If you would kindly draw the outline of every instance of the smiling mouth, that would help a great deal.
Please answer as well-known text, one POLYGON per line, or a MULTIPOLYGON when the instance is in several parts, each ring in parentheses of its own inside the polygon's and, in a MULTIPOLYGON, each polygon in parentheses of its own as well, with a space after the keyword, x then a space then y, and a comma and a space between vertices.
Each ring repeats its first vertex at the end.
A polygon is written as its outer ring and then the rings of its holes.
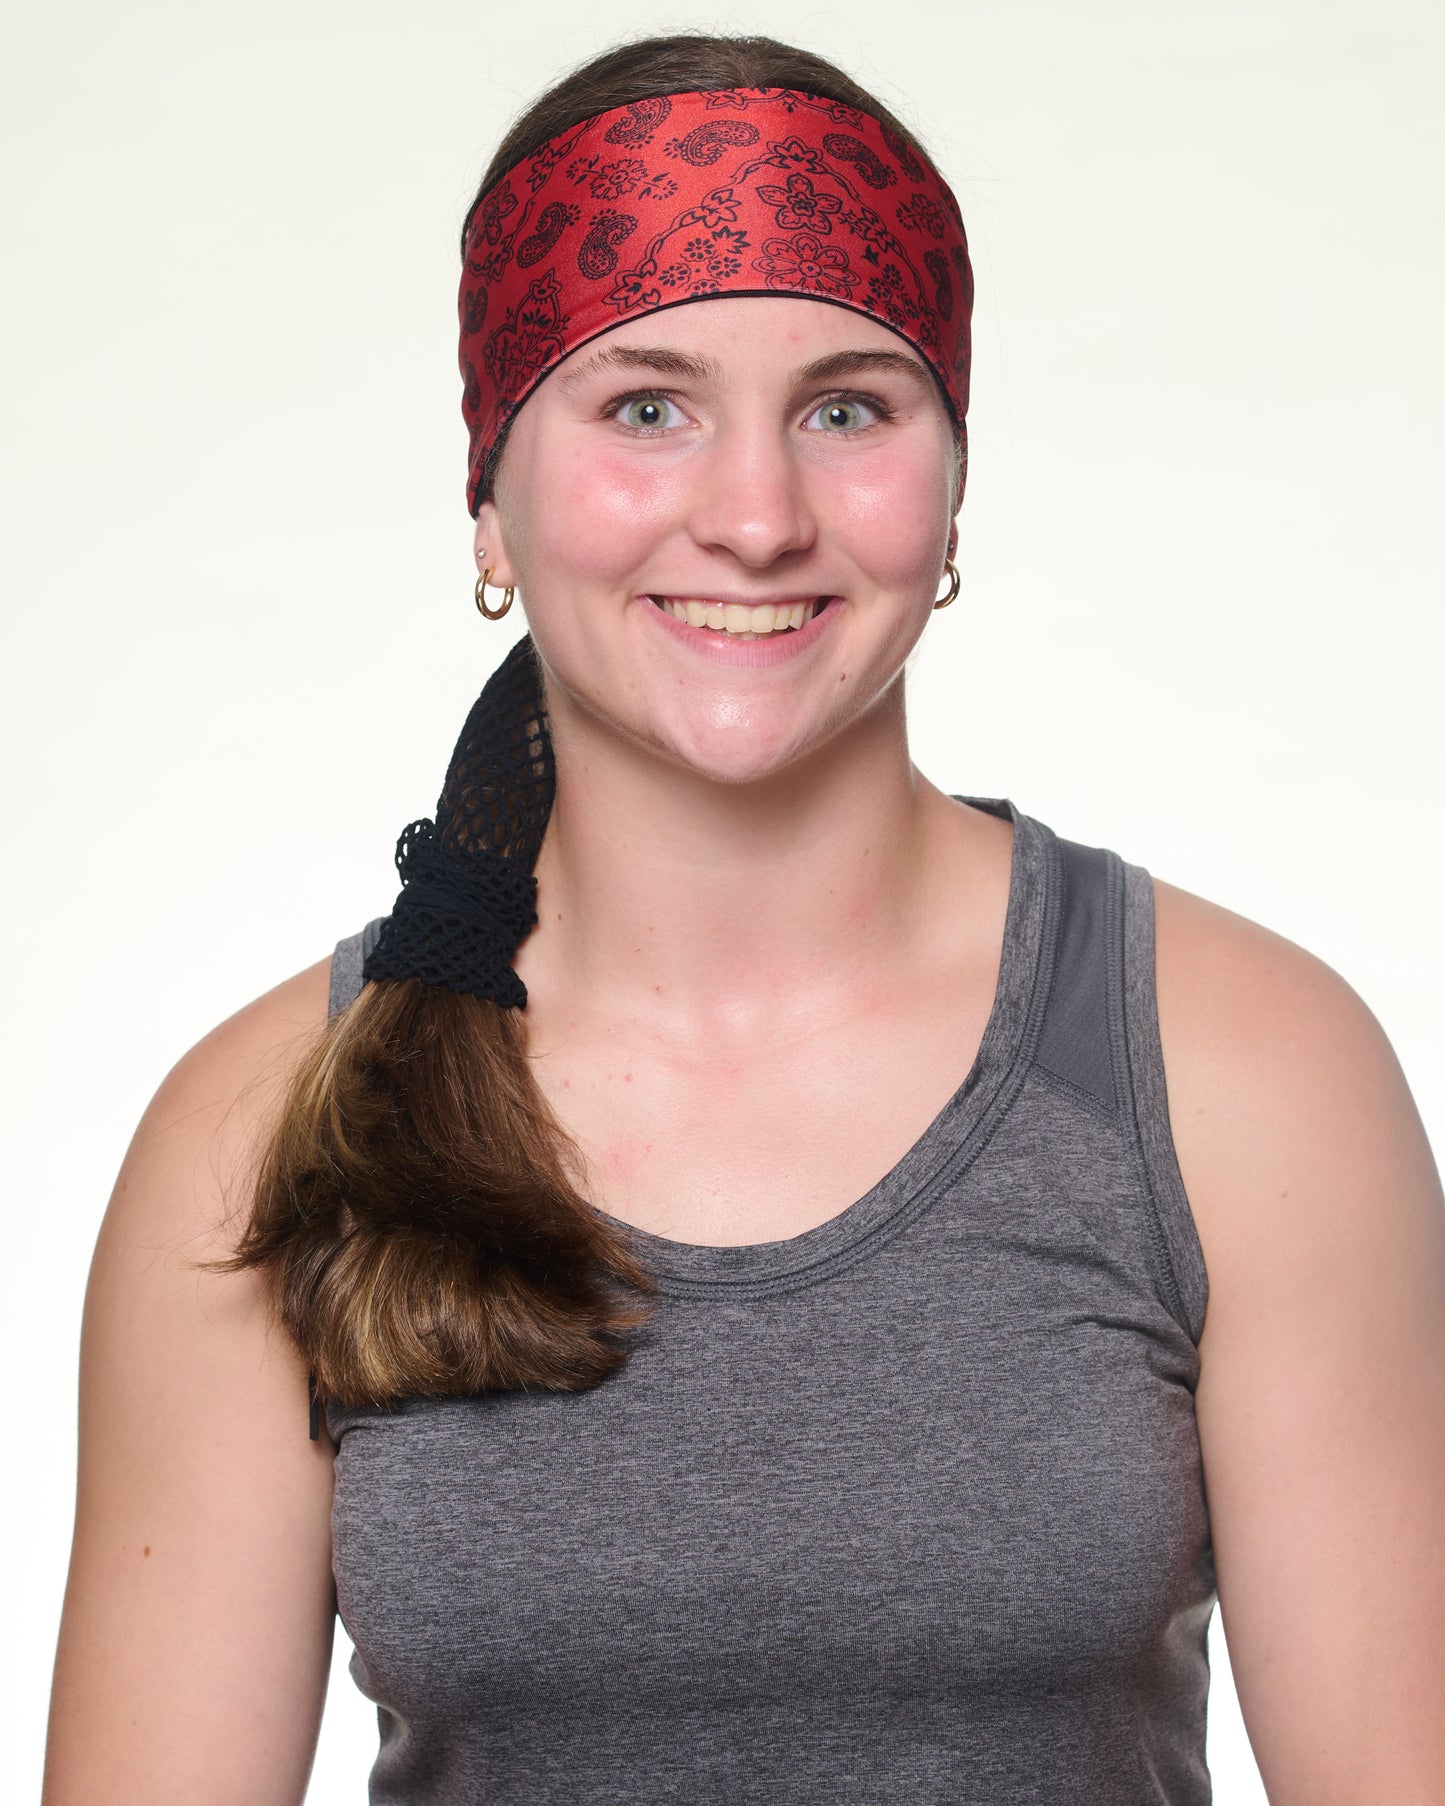
POLYGON ((691 627, 722 634, 744 641, 766 639, 799 630, 828 606, 833 598, 823 597, 787 604, 759 604, 755 605, 725 604, 702 599, 651 596, 651 602, 680 622, 691 627))

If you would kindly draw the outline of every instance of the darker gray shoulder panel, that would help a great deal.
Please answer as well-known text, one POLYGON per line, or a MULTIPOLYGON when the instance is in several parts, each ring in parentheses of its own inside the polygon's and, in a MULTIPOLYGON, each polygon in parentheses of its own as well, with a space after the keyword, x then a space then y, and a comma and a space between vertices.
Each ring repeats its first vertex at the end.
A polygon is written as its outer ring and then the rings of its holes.
POLYGON ((1106 940, 1109 852, 1055 837, 1062 868, 1063 892, 1052 982, 1035 1056, 1038 1065, 1096 1101, 1112 1114, 1118 1107, 1109 1029, 1107 944, 1106 940))

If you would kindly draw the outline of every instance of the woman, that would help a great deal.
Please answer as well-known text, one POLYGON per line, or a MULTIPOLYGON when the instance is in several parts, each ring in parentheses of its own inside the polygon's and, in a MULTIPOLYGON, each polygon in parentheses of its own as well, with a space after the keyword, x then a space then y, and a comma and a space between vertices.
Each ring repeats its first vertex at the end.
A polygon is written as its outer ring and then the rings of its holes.
POLYGON ((949 602, 966 464, 969 270, 954 198, 900 122, 828 63, 769 40, 678 37, 622 46, 557 85, 501 145, 465 227, 460 319, 480 607, 525 599, 531 637, 505 660, 466 723, 435 816, 403 831, 395 911, 207 1036, 167 1078, 136 1135, 102 1232, 86 1313, 79 1519, 56 1678, 47 1801, 302 1797, 338 1603, 382 1719, 374 1799, 1205 1801, 1206 1630, 1218 1588, 1244 1714, 1271 1799, 1425 1802, 1445 1787, 1440 1531, 1445 1528, 1445 1246, 1438 1181, 1409 1092, 1377 1023, 1340 978, 1292 944, 992 799, 945 796, 909 762, 902 671, 934 609, 949 602))

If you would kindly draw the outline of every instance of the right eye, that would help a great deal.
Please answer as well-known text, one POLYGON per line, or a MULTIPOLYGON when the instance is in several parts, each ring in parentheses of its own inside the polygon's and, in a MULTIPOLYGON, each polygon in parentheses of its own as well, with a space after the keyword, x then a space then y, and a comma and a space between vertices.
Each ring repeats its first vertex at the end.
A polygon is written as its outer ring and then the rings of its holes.
POLYGON ((651 391, 621 398, 614 409, 613 417, 634 432, 645 433, 665 430, 678 422, 668 418, 669 411, 674 411, 677 405, 668 397, 651 391))

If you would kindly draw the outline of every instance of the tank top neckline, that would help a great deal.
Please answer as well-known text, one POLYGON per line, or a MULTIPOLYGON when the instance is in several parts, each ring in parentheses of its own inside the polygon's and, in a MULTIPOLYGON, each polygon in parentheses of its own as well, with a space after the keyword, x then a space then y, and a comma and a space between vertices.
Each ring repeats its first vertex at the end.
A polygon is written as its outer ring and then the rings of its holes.
POLYGON ((595 1204, 590 1206, 626 1239, 665 1294, 706 1295, 784 1291, 810 1285, 869 1256, 898 1233, 971 1163, 1021 1082, 1033 1015, 1049 883, 1049 830, 1004 798, 957 796, 953 799, 1012 821, 1014 833, 1001 959, 992 1004, 973 1065, 934 1119, 888 1172, 859 1198, 817 1226, 782 1240, 732 1245, 698 1244, 676 1240, 623 1221, 595 1204))

